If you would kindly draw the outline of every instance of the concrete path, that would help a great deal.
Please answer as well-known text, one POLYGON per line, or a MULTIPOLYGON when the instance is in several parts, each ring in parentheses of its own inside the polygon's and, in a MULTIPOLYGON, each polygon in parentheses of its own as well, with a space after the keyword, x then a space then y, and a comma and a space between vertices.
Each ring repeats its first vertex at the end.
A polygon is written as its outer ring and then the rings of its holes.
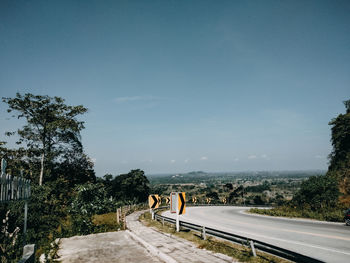
POLYGON ((144 212, 135 212, 127 217, 127 227, 131 232, 132 235, 136 236, 141 243, 154 255, 166 262, 204 262, 211 263, 234 262, 232 258, 223 254, 215 253, 195 247, 191 242, 171 235, 159 232, 152 228, 147 227, 138 221, 139 215, 144 212))
POLYGON ((232 258, 222 254, 215 253, 195 247, 191 242, 163 233, 159 232, 152 228, 146 227, 137 220, 142 212, 136 212, 126 217, 128 230, 123 231, 94 234, 61 239, 58 254, 60 262, 65 263, 100 262, 107 263, 111 262, 144 263, 153 263, 164 262, 168 263, 195 262, 213 263, 234 262, 232 258))

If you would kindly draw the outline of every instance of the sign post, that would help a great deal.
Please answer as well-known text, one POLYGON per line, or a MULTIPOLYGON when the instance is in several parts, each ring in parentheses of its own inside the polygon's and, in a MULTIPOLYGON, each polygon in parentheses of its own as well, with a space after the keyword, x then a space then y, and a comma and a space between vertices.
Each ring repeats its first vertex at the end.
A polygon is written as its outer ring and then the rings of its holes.
POLYGON ((185 192, 172 192, 171 195, 171 204, 170 209, 171 213, 176 213, 176 231, 179 232, 180 230, 179 216, 183 214, 185 214, 185 209, 186 205, 185 200, 185 192))
POLYGON ((177 210, 176 209, 178 201, 177 200, 177 194, 176 192, 172 192, 170 196, 170 202, 171 200, 170 207, 170 212, 172 213, 176 213, 177 210))
POLYGON ((180 230, 179 215, 177 212, 176 217, 176 232, 179 232, 180 230))

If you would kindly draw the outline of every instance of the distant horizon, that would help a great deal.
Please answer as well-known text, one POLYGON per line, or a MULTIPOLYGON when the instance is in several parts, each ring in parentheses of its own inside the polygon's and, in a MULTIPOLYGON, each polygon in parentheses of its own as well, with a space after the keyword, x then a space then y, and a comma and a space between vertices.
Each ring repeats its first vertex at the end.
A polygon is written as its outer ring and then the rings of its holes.
POLYGON ((308 170, 257 170, 255 171, 251 170, 239 171, 225 171, 221 172, 215 171, 207 172, 209 171, 193 171, 182 173, 151 173, 149 174, 145 173, 146 177, 148 175, 152 175, 156 176, 161 175, 171 175, 178 174, 180 175, 194 173, 198 173, 213 174, 217 174, 234 173, 232 174, 241 173, 257 173, 266 172, 273 173, 282 172, 280 173, 289 172, 327 172, 327 170, 321 169, 310 169, 308 170))

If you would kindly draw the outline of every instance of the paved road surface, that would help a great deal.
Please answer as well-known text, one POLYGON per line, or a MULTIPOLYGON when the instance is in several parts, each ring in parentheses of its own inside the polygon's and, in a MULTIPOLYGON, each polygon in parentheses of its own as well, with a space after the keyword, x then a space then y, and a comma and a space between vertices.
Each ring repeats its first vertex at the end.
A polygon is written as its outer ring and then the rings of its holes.
MULTIPOLYGON (((222 206, 212 207, 187 207, 185 215, 181 216, 181 220, 197 224, 215 228, 245 236, 282 247, 312 257, 328 262, 341 263, 350 262, 350 228, 341 223, 331 223, 309 220, 300 220, 270 217, 247 214, 244 212, 248 208, 240 207, 226 207, 222 206)), ((165 211, 163 215, 175 218, 175 215, 165 211)))

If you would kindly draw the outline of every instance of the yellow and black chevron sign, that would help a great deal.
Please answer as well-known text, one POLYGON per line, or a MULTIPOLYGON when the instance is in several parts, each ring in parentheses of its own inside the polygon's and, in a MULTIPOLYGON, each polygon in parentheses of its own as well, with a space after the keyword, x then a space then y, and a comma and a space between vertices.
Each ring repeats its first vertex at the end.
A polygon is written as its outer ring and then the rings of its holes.
POLYGON ((168 196, 166 199, 166 204, 169 204, 170 202, 170 198, 168 196))
POLYGON ((149 199, 148 197, 149 203, 149 207, 152 209, 158 208, 159 206, 159 196, 156 194, 152 194, 154 195, 149 195, 149 199))
POLYGON ((192 203, 195 203, 193 204, 197 203, 197 198, 195 197, 192 198, 192 203))
POLYGON ((225 205, 227 203, 227 199, 225 198, 223 198, 222 201, 225 205))
POLYGON ((186 207, 185 196, 185 192, 182 192, 178 193, 178 214, 180 215, 185 214, 186 207))

